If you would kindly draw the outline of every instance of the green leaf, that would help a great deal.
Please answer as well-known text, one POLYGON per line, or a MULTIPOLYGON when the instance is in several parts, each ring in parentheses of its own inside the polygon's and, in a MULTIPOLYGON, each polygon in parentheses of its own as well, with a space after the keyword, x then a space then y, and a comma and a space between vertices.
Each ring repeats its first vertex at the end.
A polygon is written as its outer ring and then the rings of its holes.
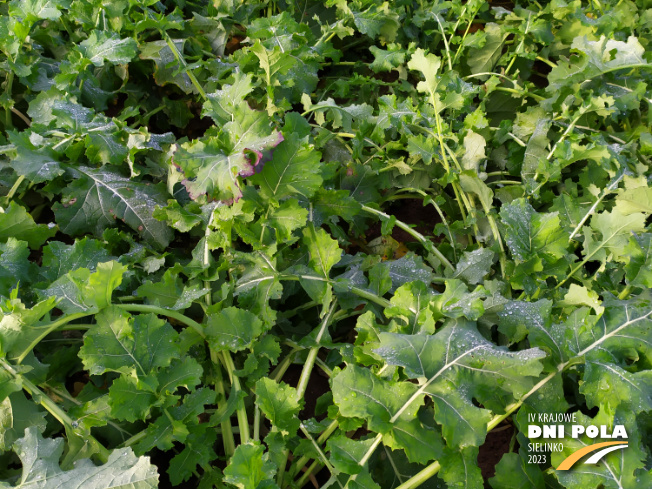
POLYGON ((341 435, 329 438, 326 445, 327 449, 330 453, 329 459, 331 463, 337 470, 350 475, 358 474, 363 470, 363 466, 359 464, 365 454, 369 449, 373 443, 373 439, 361 440, 355 440, 354 440, 341 435))
POLYGON ((37 405, 26 398, 22 390, 11 394, 0 403, 0 450, 8 451, 16 440, 23 436, 27 428, 33 427, 40 432, 44 431, 46 427, 46 419, 43 411, 39 409, 37 405))
POLYGON ((503 44, 508 34, 503 32, 500 26, 494 22, 490 22, 485 25, 484 31, 486 39, 482 47, 478 48, 470 48, 467 60, 468 65, 473 74, 491 72, 501 55, 503 44))
POLYGON ((30 248, 35 249, 39 248, 45 241, 56 234, 56 227, 52 225, 36 224, 31 216, 23 207, 16 203, 12 202, 6 209, 0 211, 0 242, 6 242, 10 238, 14 238, 17 240, 27 241, 30 248))
POLYGON ((22 475, 15 485, 4 484, 4 487, 13 488, 41 487, 45 489, 65 487, 67 489, 151 489, 158 487, 158 474, 155 466, 151 465, 148 457, 135 457, 131 448, 114 449, 104 465, 96 466, 88 459, 79 460, 72 470, 62 471, 58 463, 64 448, 64 438, 43 439, 35 426, 25 430, 25 436, 15 443, 14 449, 21 460, 23 468, 22 475))
POLYGON ((262 378, 256 384, 256 404, 260 407, 261 411, 271 422, 274 427, 280 431, 285 436, 289 435, 294 436, 299 428, 300 421, 298 415, 303 403, 297 399, 297 390, 283 382, 278 383, 271 379, 267 378, 262 378))
POLYGON ((67 273, 56 280, 46 289, 38 291, 38 295, 43 298, 55 297, 58 301, 57 307, 67 313, 88 312, 95 312, 110 305, 112 301, 112 293, 122 282, 123 275, 127 271, 126 267, 115 261, 98 264, 95 272, 91 273, 87 268, 79 268, 67 273))
POLYGON ((398 13, 389 9, 389 2, 383 2, 379 4, 375 2, 374 3, 360 4, 365 6, 370 5, 366 10, 356 10, 352 12, 355 25, 359 28, 360 32, 369 36, 373 39, 379 36, 383 40, 392 41, 396 36, 399 25, 399 18, 398 13))
POLYGON ((373 112, 373 108, 365 103, 361 104, 353 104, 346 106, 340 106, 330 97, 313 105, 308 94, 304 94, 301 99, 306 112, 315 112, 315 120, 322 127, 328 118, 334 129, 342 128, 345 131, 352 131, 353 124, 369 120, 372 116, 373 112))
POLYGON ((178 274, 169 269, 165 271, 161 281, 154 283, 147 281, 136 290, 137 295, 144 298, 146 303, 173 310, 182 310, 186 309, 196 300, 206 295, 210 290, 202 288, 198 283, 191 285, 184 285, 183 281, 178 274))
POLYGON ((516 453, 507 453, 502 456, 500 461, 496 466, 496 475, 488 480, 493 489, 519 489, 523 487, 528 487, 534 489, 545 489, 545 484, 541 470, 536 465, 527 463, 516 453))
POLYGON ((264 151, 273 148, 283 140, 281 134, 271 128, 269 119, 266 114, 250 110, 244 101, 235 113, 233 119, 222 126, 217 134, 204 137, 189 143, 184 143, 174 155, 174 162, 182 169, 186 176, 184 183, 192 199, 197 199, 200 195, 207 194, 210 198, 225 201, 238 200, 242 195, 238 176, 253 176, 262 158, 264 151))
POLYGON ((250 442, 246 444, 240 444, 236 449, 234 454, 231 458, 229 465, 224 470, 224 481, 228 484, 232 485, 241 489, 255 489, 260 488, 273 489, 278 487, 275 482, 274 478, 277 468, 273 462, 269 460, 269 454, 265 452, 264 447, 258 443, 250 442))
MULTIPOLYGON (((103 131, 96 131, 90 132, 85 136, 86 151, 86 155, 91 162, 99 164, 112 164, 118 166, 127 161, 129 154, 129 148, 127 147, 126 140, 120 133, 117 127, 114 126, 109 128, 103 128, 103 131)), ((134 166, 131 162, 129 166, 134 166)))
POLYGON ((10 300, 0 302, 0 310, 3 314, 0 320, 0 345, 2 353, 11 359, 22 358, 29 353, 34 346, 33 341, 40 337, 43 331, 39 320, 56 306, 56 299, 50 298, 37 303, 28 309, 23 302, 16 297, 17 289, 13 290, 10 300))
POLYGON ((311 268, 324 278, 328 278, 331 268, 341 260, 342 252, 337 241, 331 238, 327 232, 320 228, 316 229, 311 225, 303 230, 303 241, 307 248, 310 256, 309 264, 311 268))
POLYGON ((401 448, 405 450, 408 457, 413 462, 425 463, 440 456, 442 442, 438 433, 434 430, 423 425, 417 417, 417 412, 424 402, 424 395, 413 383, 387 381, 374 374, 369 370, 349 364, 345 369, 338 373, 332 380, 333 399, 342 416, 366 419, 370 430, 383 434, 383 441, 389 446, 396 449, 401 448))
POLYGON ((560 339, 555 335, 556 331, 551 327, 552 301, 544 299, 535 302, 515 301, 508 301, 503 305, 503 309, 500 313, 499 331, 506 335, 511 343, 519 342, 528 336, 531 344, 549 352, 555 361, 561 361, 565 356, 560 339))
POLYGON ((642 213, 633 213, 625 216, 616 208, 609 212, 603 212, 592 216, 590 227, 584 227, 585 239, 583 251, 586 260, 598 260, 605 263, 608 258, 620 261, 626 257, 626 248, 632 232, 644 232, 646 216, 642 213), (600 237, 596 239, 594 232, 598 232, 600 237))
POLYGON ((459 175, 461 188, 467 192, 477 195, 480 199, 483 208, 487 213, 492 208, 494 193, 473 171, 464 171, 459 175))
POLYGON ((282 203, 279 207, 270 212, 266 221, 267 225, 276 231, 276 243, 284 243, 290 241, 294 241, 299 238, 293 237, 293 231, 305 226, 308 214, 307 210, 299 206, 297 199, 288 199, 282 203))
POLYGON ((397 288, 406 283, 419 280, 426 284, 432 283, 433 272, 431 268, 426 265, 421 257, 412 253, 408 253, 397 260, 391 260, 383 263, 388 269, 392 284, 391 293, 395 292, 397 288))
POLYGON ((616 208, 624 215, 628 215, 640 212, 648 214, 652 213, 652 188, 648 187, 644 177, 637 179, 631 179, 625 176, 625 189, 620 189, 618 196, 616 198, 616 208))
POLYGON ((470 447, 459 451, 447 450, 440 462, 442 466, 439 477, 444 480, 449 488, 462 489, 470 489, 483 486, 483 480, 480 469, 476 463, 478 450, 474 447, 470 447))
POLYGON ((481 248, 471 251, 465 251, 462 257, 457 264, 453 278, 460 278, 471 284, 477 284, 483 281, 484 277, 490 272, 493 261, 494 252, 487 248, 481 248))
POLYGON ((316 222, 325 221, 333 216, 339 216, 350 223, 361 210, 361 205, 351 196, 349 191, 345 190, 334 190, 319 188, 312 199, 313 207, 313 220, 316 222))
MULTIPOLYGON (((485 153, 486 141, 484 137, 472 131, 469 131, 464 138, 464 153, 462 157, 462 167, 466 170, 470 170, 472 175, 476 175, 476 179, 479 172, 479 165, 486 157, 485 153)), ((489 209, 490 204, 484 207, 489 209)))
POLYGON ((18 241, 13 238, 9 238, 6 243, 0 243, 0 295, 9 296, 10 290, 20 285, 24 287, 31 282, 36 276, 37 269, 35 265, 29 261, 30 252, 26 241, 18 241))
MULTIPOLYGON (((546 167, 547 161, 549 140, 547 136, 552 124, 551 119, 544 118, 537 121, 533 133, 529 139, 525 150, 525 154, 521 170, 521 174, 525 181, 527 190, 532 192, 537 186, 537 178, 540 173, 540 168, 546 167)), ((546 176, 549 176, 549 172, 545 171, 546 176)))
POLYGON ((652 288, 652 234, 648 233, 644 233, 640 235, 631 235, 626 251, 626 253, 629 257, 629 261, 625 267, 627 280, 630 285, 648 288, 652 288))
POLYGON ((124 375, 113 381, 109 391, 109 405, 111 409, 111 416, 119 420, 124 420, 132 423, 141 420, 145 420, 150 414, 151 409, 157 407, 157 397, 155 391, 155 387, 151 385, 153 379, 146 379, 144 382, 137 378, 130 376, 124 375))
POLYGON ((64 173, 64 169, 61 167, 59 159, 51 149, 37 146, 38 143, 42 144, 42 138, 36 134, 28 131, 18 133, 13 132, 9 133, 9 140, 15 146, 16 156, 10 160, 10 164, 17 174, 24 176, 31 182, 36 183, 40 183, 51 180, 64 173))
POLYGON ((349 365, 332 379, 332 388, 334 401, 343 416, 367 419, 371 430, 383 433, 389 432, 393 427, 393 423, 400 417, 407 419, 415 419, 417 411, 424 401, 424 396, 413 397, 418 388, 412 383, 386 381, 366 369, 353 365, 349 365))
POLYGON ((176 342, 177 334, 168 323, 151 314, 141 314, 133 318, 126 312, 114 306, 106 309, 96 315, 97 323, 84 336, 84 343, 79 354, 87 370, 96 375, 109 371, 120 372, 140 378, 148 375, 159 367, 165 367, 179 355, 179 348, 176 342))
POLYGON ((171 459, 168 471, 172 485, 178 485, 192 477, 196 471, 197 466, 202 467, 208 466, 210 462, 216 459, 217 455, 212 448, 217 438, 217 434, 215 430, 205 429, 197 433, 191 432, 185 441, 185 448, 171 459))
MULTIPOLYGON (((177 86, 186 94, 197 93, 196 87, 192 83, 187 73, 183 72, 178 72, 178 63, 172 50, 165 40, 159 40, 145 43, 140 47, 140 51, 139 58, 147 60, 151 60, 155 62, 154 79, 157 85, 164 86, 168 84, 173 84, 177 86)), ((172 41, 177 51, 183 53, 184 49, 185 39, 174 39, 172 41)))
POLYGON ((201 208, 196 204, 190 204, 186 207, 182 207, 176 200, 168 200, 168 205, 164 207, 157 207, 153 213, 153 217, 161 221, 166 221, 172 227, 182 232, 188 232, 203 221, 199 214, 201 208))
POLYGON ((542 368, 539 359, 545 355, 539 349, 532 349, 512 352, 494 345, 485 339, 468 320, 450 320, 433 335, 406 335, 394 333, 379 333, 380 347, 374 350, 387 364, 401 366, 409 378, 423 380, 417 392, 430 395, 435 403, 435 420, 442 425, 443 434, 449 445, 462 447, 481 444, 486 433, 486 424, 490 416, 488 412, 473 405, 472 398, 476 399, 486 407, 494 409, 504 409, 505 400, 499 391, 516 398, 527 391, 542 368))
POLYGON ((537 213, 531 205, 524 199, 518 199, 502 207, 500 213, 501 220, 505 227, 505 240, 510 251, 516 259, 522 262, 539 257, 553 262, 565 255, 568 242, 567 234, 560 225, 558 213, 537 213))
POLYGON ((389 318, 399 318, 405 324, 400 329, 401 332, 409 334, 432 334, 435 330, 435 323, 430 303, 435 295, 422 281, 415 281, 403 285, 396 290, 394 295, 390 301, 392 305, 384 310, 385 316, 389 318))
POLYGON ((58 241, 50 241, 43 249, 43 255, 41 271, 41 275, 48 281, 54 281, 69 272, 81 268, 87 269, 91 272, 95 272, 99 263, 107 262, 114 259, 104 247, 101 242, 91 238, 84 237, 84 238, 77 240, 70 246, 58 241))
POLYGON ((202 114, 207 115, 214 119, 217 124, 225 124, 233 119, 238 108, 246 98, 254 89, 251 76, 237 71, 234 75, 234 80, 233 84, 224 84, 221 89, 212 94, 208 94, 208 98, 204 105, 202 114))
POLYGON ((78 178, 66 188, 64 199, 53 206, 56 218, 63 232, 73 235, 83 234, 92 231, 99 237, 105 229, 114 225, 116 220, 120 219, 141 235, 148 242, 161 250, 169 244, 173 236, 166 224, 155 219, 151 214, 157 205, 164 205, 166 201, 165 193, 156 186, 146 183, 133 181, 107 169, 94 169, 78 166, 73 172, 78 178))
POLYGON ((157 377, 158 381, 157 391, 163 395, 171 395, 175 393, 179 387, 183 387, 189 391, 193 391, 195 387, 201 383, 201 377, 203 372, 203 368, 194 358, 185 356, 181 359, 173 359, 168 367, 159 372, 157 377))
POLYGON ((253 253, 240 255, 240 262, 243 266, 243 270, 235 286, 234 294, 239 300, 239 305, 258 315, 270 326, 275 323, 276 313, 269 305, 270 299, 280 299, 283 288, 279 279, 279 273, 276 269, 276 259, 263 251, 257 251, 253 253))
POLYGON ((246 310, 235 307, 229 307, 216 314, 209 315, 208 322, 205 332, 209 343, 213 349, 217 350, 240 351, 251 347, 254 340, 263 333, 263 323, 257 316, 246 310))
POLYGON ((265 73, 268 81, 271 85, 280 85, 279 76, 286 74, 293 66, 297 62, 293 56, 285 54, 282 46, 275 46, 270 50, 265 48, 260 41, 256 41, 255 44, 249 50, 254 53, 259 60, 260 66, 265 73))
POLYGON ((260 186, 261 195, 266 199, 273 198, 280 200, 295 195, 299 195, 305 198, 310 198, 322 185, 323 180, 319 171, 321 153, 315 150, 314 146, 310 145, 307 137, 301 138, 291 133, 274 150, 272 160, 265 164, 261 172, 254 175, 250 178, 251 182, 260 186))
POLYGON ((567 293, 564 297, 564 300, 557 303, 560 305, 575 305, 579 306, 584 305, 592 307, 597 315, 601 315, 605 308, 601 306, 601 302, 597 293, 593 291, 589 291, 586 287, 575 284, 571 284, 567 293))
POLYGON ((149 424, 144 432, 144 436, 134 448, 137 453, 145 453, 156 447, 161 450, 169 450, 174 446, 174 442, 180 442, 185 443, 191 432, 200 423, 198 418, 205 410, 205 405, 215 403, 216 392, 209 388, 200 388, 184 397, 181 404, 166 409, 167 413, 157 418, 155 422, 149 424))
POLYGON ((375 58, 373 62, 368 66, 376 72, 383 72, 390 71, 397 68, 405 62, 406 52, 401 48, 400 44, 389 44, 387 50, 382 49, 375 46, 370 46, 369 49, 375 58))
POLYGON ((89 429, 96 426, 105 426, 108 421, 111 409, 109 405, 108 395, 103 395, 78 406, 72 406, 68 411, 68 413, 75 422, 79 425, 89 429))
POLYGON ((422 92, 429 93, 433 104, 435 103, 435 94, 439 83, 438 72, 441 65, 441 59, 433 54, 427 54, 426 56, 424 49, 418 48, 412 56, 407 65, 409 69, 419 71, 424 75, 425 81, 420 81, 417 85, 417 91, 422 92))
POLYGON ((647 64, 643 57, 645 51, 636 37, 630 36, 626 42, 609 39, 602 35, 598 41, 590 41, 584 36, 577 36, 573 41, 571 48, 583 53, 588 64, 585 74, 589 77, 593 77, 599 74, 614 70, 621 67, 626 68, 637 65, 647 64))
POLYGON ((417 156, 421 158, 426 165, 429 165, 434 159, 439 157, 439 145, 433 138, 422 135, 418 135, 414 136, 409 136, 408 139, 407 149, 411 156, 417 156))
POLYGON ((138 51, 136 41, 131 38, 120 38, 116 33, 108 33, 101 31, 93 31, 86 40, 82 41, 79 46, 82 53, 96 66, 103 66, 105 61, 108 61, 115 64, 127 64, 135 57, 138 51))
POLYGON ((12 2, 11 16, 17 15, 23 17, 24 20, 32 22, 39 19, 57 20, 61 16, 61 12, 59 9, 64 7, 64 2, 57 0, 25 0, 18 2, 12 2))
POLYGON ((438 295, 434 298, 432 308, 435 320, 439 320, 443 317, 458 318, 463 316, 474 321, 483 315, 484 309, 481 299, 485 296, 485 291, 482 286, 478 286, 473 292, 469 292, 467 285, 460 280, 456 279, 447 279, 445 283, 446 287, 444 293, 438 295))

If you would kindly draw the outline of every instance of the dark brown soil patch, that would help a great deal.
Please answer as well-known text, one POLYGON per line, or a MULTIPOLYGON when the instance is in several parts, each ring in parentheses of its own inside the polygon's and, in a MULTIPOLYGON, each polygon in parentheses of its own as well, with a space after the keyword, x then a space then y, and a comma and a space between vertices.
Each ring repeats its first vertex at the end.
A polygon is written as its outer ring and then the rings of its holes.
MULTIPOLYGON (((395 216, 397 220, 410 225, 415 225, 414 229, 426 237, 433 238, 438 241, 437 237, 433 237, 433 232, 435 225, 442 221, 433 206, 428 206, 424 207, 422 199, 401 199, 393 202, 383 210, 385 213, 395 216)), ((400 243, 408 243, 417 241, 413 236, 395 225, 390 236, 400 243)), ((380 236, 382 223, 378 221, 370 225, 366 233, 367 241, 370 241, 380 236)))
POLYGON ((495 467, 501 459, 503 455, 509 451, 510 442, 514 433, 514 427, 510 424, 505 424, 500 426, 495 430, 488 433, 485 442, 479 449, 478 462, 483 478, 487 480, 495 475, 495 467))
MULTIPOLYGON (((330 391, 329 380, 317 365, 312 370, 311 376, 308 382, 304 398, 305 402, 304 407, 298 417, 302 419, 308 419, 314 416, 317 399, 325 393, 330 391)), ((292 364, 288 369, 282 379, 286 383, 294 387, 297 386, 304 365, 292 364)))

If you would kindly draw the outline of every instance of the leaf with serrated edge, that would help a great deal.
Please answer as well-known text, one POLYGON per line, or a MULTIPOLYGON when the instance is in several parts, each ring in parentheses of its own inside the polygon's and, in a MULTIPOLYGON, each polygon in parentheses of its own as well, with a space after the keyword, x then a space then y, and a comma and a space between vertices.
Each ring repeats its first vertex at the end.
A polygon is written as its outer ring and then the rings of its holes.
POLYGON ((100 237, 105 228, 114 226, 116 219, 121 219, 135 231, 142 235, 144 239, 159 249, 166 247, 172 239, 173 234, 166 224, 156 219, 151 215, 156 205, 164 206, 166 202, 165 193, 156 186, 146 183, 133 181, 105 168, 95 169, 79 166, 74 171, 79 177, 63 191, 66 195, 62 203, 58 203, 53 206, 56 218, 63 232, 73 235, 83 234, 91 231, 100 237))
POLYGON ((104 310, 96 316, 97 323, 84 335, 84 343, 79 354, 85 366, 91 373, 96 374, 112 371, 143 377, 148 375, 158 367, 166 367, 179 353, 179 348, 175 341, 177 334, 168 323, 151 314, 142 314, 132 318, 127 312, 113 306, 104 310))
POLYGON ((471 322, 459 319, 450 321, 433 335, 407 335, 392 333, 379 333, 380 347, 373 351, 389 364, 403 367, 409 378, 424 380, 413 396, 428 394, 432 396, 436 406, 435 419, 442 424, 447 441, 460 446, 479 445, 485 437, 487 416, 486 411, 474 406, 471 397, 476 398, 486 406, 494 406, 502 403, 502 399, 494 399, 497 389, 518 398, 534 383, 532 377, 538 376, 542 368, 540 360, 545 354, 536 348, 513 353, 496 346, 484 338, 471 322), (485 417, 483 421, 477 422, 479 417, 485 417), (457 389, 450 389, 453 384, 457 389))
POLYGON ((2 487, 19 489, 31 487, 78 489, 153 489, 158 487, 158 474, 155 466, 151 464, 148 457, 135 457, 130 447, 111 451, 107 463, 97 467, 88 459, 78 460, 72 470, 62 471, 58 464, 64 448, 64 438, 43 439, 34 426, 25 430, 25 436, 14 445, 23 465, 22 476, 16 485, 4 485, 2 487))
POLYGON ((251 347, 252 343, 263 331, 263 323, 257 316, 246 310, 235 307, 224 308, 220 313, 209 315, 206 331, 208 341, 212 348, 220 350, 240 351, 251 347))

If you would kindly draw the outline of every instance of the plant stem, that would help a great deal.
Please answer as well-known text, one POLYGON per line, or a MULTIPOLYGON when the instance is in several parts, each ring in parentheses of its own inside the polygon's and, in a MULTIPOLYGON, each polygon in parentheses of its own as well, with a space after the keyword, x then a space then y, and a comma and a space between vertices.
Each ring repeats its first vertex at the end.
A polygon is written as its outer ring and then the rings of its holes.
MULTIPOLYGON (((250 437, 249 423, 244 403, 244 399, 239 401, 236 413, 238 421, 238 425, 240 430, 240 443, 246 443, 249 441, 250 437)), ((229 351, 222 351, 221 354, 225 368, 230 378, 236 394, 242 391, 239 378, 235 372, 235 367, 229 351)))
POLYGON ((404 188, 399 190, 394 194, 384 201, 392 200, 396 200, 400 198, 418 198, 417 196, 413 197, 409 195, 405 196, 396 195, 400 192, 405 191, 414 192, 420 195, 424 198, 424 205, 429 204, 433 205, 440 218, 448 231, 449 239, 451 245, 453 250, 455 260, 457 260, 456 250, 451 230, 447 220, 444 214, 439 206, 429 194, 420 189, 412 188, 404 188))
POLYGON ((205 333, 201 324, 176 311, 174 311, 156 306, 140 304, 115 304, 115 306, 124 310, 132 312, 137 312, 152 313, 172 318, 194 329, 202 338, 206 337, 205 333))
MULTIPOLYGON (((292 464, 288 472, 291 478, 294 479, 296 476, 310 460, 310 458, 306 456, 302 456, 302 457, 292 464)), ((326 429, 317 439, 317 443, 321 445, 334 433, 339 426, 338 420, 334 420, 326 429)))
POLYGON ((300 312, 307 309, 311 308, 317 305, 317 301, 308 301, 297 307, 293 309, 286 312, 280 313, 278 315, 284 318, 288 319, 294 316, 300 312))
POLYGON ((572 239, 579 231, 584 224, 593 213, 602 200, 615 188, 617 187, 620 181, 624 176, 625 174, 623 173, 606 188, 602 193, 602 194, 596 201, 589 210, 583 217, 573 231, 569 237, 569 244, 572 239))
POLYGON ((497 180, 495 181, 488 182, 488 185, 500 184, 505 185, 519 185, 523 183, 519 181, 507 180, 497 180))
MULTIPOLYGON (((213 365, 215 378, 214 384, 218 395, 221 402, 226 402, 227 399, 221 369, 220 361, 217 352, 210 348, 210 357, 213 365)), ((235 448, 235 444, 232 426, 230 420, 228 418, 221 422, 221 427, 223 444, 226 456, 230 457, 234 454, 235 448)))
POLYGON ((379 305, 384 308, 387 308, 392 306, 391 302, 377 295, 365 290, 361 289, 357 287, 350 287, 351 292, 363 298, 371 301, 379 305))
POLYGON ((449 71, 453 71, 453 67, 452 62, 450 49, 446 35, 440 20, 440 18, 438 15, 434 15, 437 22, 442 36, 447 57, 448 67, 449 67, 449 71))
MULTIPOLYGON (((7 96, 11 99, 12 95, 12 88, 14 76, 14 71, 9 71, 6 78, 5 88, 5 92, 7 96)), ((5 132, 9 131, 9 130, 13 129, 13 124, 10 110, 5 109, 5 132)))
MULTIPOLYGON (((428 251, 432 253, 449 269, 454 270, 454 268, 445 256, 436 248, 432 242, 427 239, 420 233, 401 221, 396 220, 396 225, 418 240, 426 249, 428 251)), ((376 215, 386 219, 390 219, 389 215, 381 211, 369 207, 363 204, 362 210, 368 213, 376 215)))
POLYGON ((269 377, 276 382, 280 381, 289 367, 293 359, 295 354, 303 349, 302 347, 298 346, 294 346, 292 350, 285 357, 270 374, 269 377))
POLYGON ((412 489, 418 487, 424 483, 438 473, 441 468, 441 466, 437 460, 426 467, 418 473, 397 487, 396 489, 412 489))
MULTIPOLYGON (((46 383, 42 385, 43 389, 50 391, 58 396, 63 398, 72 403, 76 405, 82 405, 82 403, 70 395, 67 391, 63 391, 56 388, 46 383)), ((124 429, 114 422, 107 420, 107 424, 115 429, 122 434, 131 435, 131 433, 124 429)))
POLYGON ((252 438, 254 442, 256 442, 260 441, 260 430, 261 416, 260 409, 258 405, 254 405, 254 416, 253 433, 252 438))
POLYGON ((11 199, 12 199, 19 187, 25 179, 25 176, 21 175, 20 175, 14 183, 8 193, 5 197, 5 200, 8 204, 11 199))
POLYGON ((183 56, 179 51, 173 41, 165 30, 160 29, 161 36, 163 37, 176 59, 179 64, 185 69, 184 73, 188 76, 190 80, 197 90, 203 100, 207 100, 207 96, 203 88, 191 70, 187 69, 188 66, 183 56))
POLYGON ((131 446, 147 436, 147 432, 144 430, 139 432, 132 436, 121 444, 118 446, 122 448, 131 446))
MULTIPOLYGON (((390 307, 391 303, 385 299, 369 291, 364 290, 353 286, 349 288, 352 293, 369 300, 383 307, 390 307)), ((278 278, 283 280, 287 280, 298 281, 301 279, 318 281, 330 283, 330 280, 322 277, 320 277, 305 275, 298 276, 292 275, 279 275, 278 278)))
POLYGON ((108 459, 110 451, 96 440, 91 434, 89 430, 79 427, 73 427, 74 422, 62 408, 58 406, 55 402, 28 379, 17 371, 4 359, 0 357, 0 366, 21 384, 22 388, 31 396, 33 401, 39 404, 43 407, 65 427, 68 436, 74 435, 79 437, 90 443, 97 451, 99 457, 105 464, 108 459))
MULTIPOLYGON (((323 308, 324 314, 321 325, 315 340, 317 346, 310 348, 308 355, 301 372, 296 391, 296 400, 300 402, 303 398, 320 348, 319 344, 329 325, 337 304, 337 300, 333 300, 329 308, 325 304, 323 308)), ((285 449, 283 459, 285 462, 280 465, 277 477, 277 483, 279 487, 283 487, 283 482, 289 451, 285 449)))
POLYGON ((546 98, 528 91, 505 87, 496 87, 492 90, 510 93, 523 96, 523 97, 528 96, 538 101, 546 100, 546 98))
POLYGON ((627 298, 631 292, 632 288, 632 286, 631 285, 627 285, 621 292, 618 296, 618 299, 623 300, 627 298))
MULTIPOLYGON (((334 468, 331 464, 326 456, 320 447, 320 446, 314 439, 302 423, 300 423, 300 428, 304 435, 311 441, 324 465, 327 467, 332 476, 336 475, 336 472, 334 468)), ((342 486, 338 479, 338 484, 341 488, 342 486)))
POLYGON ((58 329, 61 326, 71 321, 89 315, 85 313, 75 313, 63 317, 53 322, 48 325, 35 328, 33 329, 44 329, 38 336, 34 338, 28 346, 24 348, 22 352, 15 359, 16 364, 20 364, 25 358, 36 346, 42 340, 51 333, 58 329))
POLYGON ((546 64, 552 68, 556 68, 557 66, 555 63, 547 59, 540 56, 537 56, 535 59, 540 61, 546 64))
POLYGON ((320 348, 319 344, 323 336, 329 325, 337 304, 337 300, 334 300, 324 316, 320 329, 315 339, 317 346, 312 347, 309 352, 305 363, 303 367, 297 387, 297 400, 301 400, 303 397, 318 353, 320 348))
POLYGON ((12 112, 18 116, 27 126, 27 127, 31 127, 31 123, 30 119, 25 116, 24 114, 14 107, 11 107, 11 112, 12 112))
POLYGON ((318 471, 323 465, 318 461, 316 459, 304 473, 301 478, 297 481, 296 486, 300 489, 306 484, 314 472, 318 471))

